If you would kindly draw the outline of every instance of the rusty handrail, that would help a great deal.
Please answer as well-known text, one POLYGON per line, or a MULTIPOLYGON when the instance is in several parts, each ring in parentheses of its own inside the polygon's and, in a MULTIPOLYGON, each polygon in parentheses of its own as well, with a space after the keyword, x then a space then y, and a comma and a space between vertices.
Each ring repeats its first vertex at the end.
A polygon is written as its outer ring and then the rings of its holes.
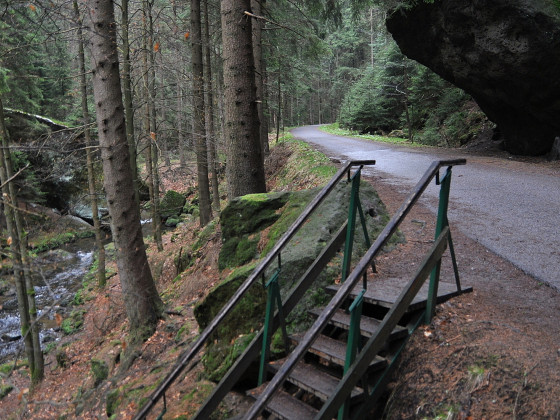
POLYGON ((358 263, 332 299, 314 323, 271 380, 269 384, 246 414, 245 419, 255 419, 264 408, 266 404, 301 359, 332 317, 337 309, 346 298, 365 272, 370 264, 397 229, 432 180, 442 167, 448 167, 466 164, 466 159, 456 159, 454 160, 446 160, 434 161, 402 205, 379 235, 374 243, 358 263))
POLYGON ((202 332, 199 337, 184 356, 180 360, 157 388, 150 396, 147 402, 134 417, 134 420, 139 420, 144 419, 170 386, 200 350, 218 326, 234 307, 253 284, 260 277, 279 254, 293 236, 339 182, 352 167, 366 165, 374 165, 376 160, 360 160, 346 162, 320 192, 307 206, 296 220, 290 227, 267 255, 259 264, 248 278, 243 283, 206 328, 202 332))

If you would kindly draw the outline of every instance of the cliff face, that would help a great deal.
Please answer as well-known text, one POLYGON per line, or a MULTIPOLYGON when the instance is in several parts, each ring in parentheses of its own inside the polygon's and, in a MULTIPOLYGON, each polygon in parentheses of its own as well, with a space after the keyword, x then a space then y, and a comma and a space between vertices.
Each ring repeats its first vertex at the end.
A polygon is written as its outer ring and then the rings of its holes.
POLYGON ((552 0, 437 0, 431 4, 420 2, 412 9, 394 12, 387 20, 387 27, 404 54, 430 68, 445 79, 471 94, 489 118, 497 124, 504 138, 506 149, 513 154, 537 155, 546 153, 551 149, 555 136, 560 136, 560 7, 552 0))

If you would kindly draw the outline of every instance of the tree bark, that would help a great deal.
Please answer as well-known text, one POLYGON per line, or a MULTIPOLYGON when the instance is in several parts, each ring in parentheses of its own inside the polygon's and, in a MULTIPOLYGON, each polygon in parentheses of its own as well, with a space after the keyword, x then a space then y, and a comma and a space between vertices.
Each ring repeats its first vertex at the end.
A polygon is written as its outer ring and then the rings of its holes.
POLYGON ((196 151, 199 197, 199 210, 200 225, 205 226, 212 218, 212 210, 211 206, 208 173, 208 155, 206 137, 204 95, 204 78, 203 65, 202 42, 201 19, 201 0, 191 0, 191 35, 190 35, 192 51, 193 85, 193 99, 195 150, 196 151))
POLYGON ((36 315, 35 294, 27 266, 25 234, 21 217, 17 208, 17 195, 13 182, 9 181, 13 174, 13 167, 11 159, 8 138, 8 133, 4 121, 3 103, 0 95, 0 182, 2 186, 2 192, 7 228, 10 239, 10 249, 13 266, 20 319, 21 332, 23 337, 31 375, 32 383, 35 384, 44 377, 44 364, 39 335, 39 327, 36 321, 36 315))
POLYGON ((156 87, 155 56, 153 34, 154 34, 153 25, 152 9, 153 5, 153 1, 146 1, 148 24, 148 50, 149 68, 148 99, 149 118, 151 131, 150 136, 151 170, 153 187, 152 208, 152 222, 154 238, 158 251, 163 251, 160 209, 160 194, 159 167, 158 163, 159 159, 158 140, 157 116, 156 111, 156 87))
POLYGON ((227 176, 229 200, 245 194, 266 192, 266 187, 260 137, 260 127, 256 99, 255 70, 252 43, 252 29, 251 18, 244 13, 250 10, 250 0, 221 0, 224 71, 225 109, 225 136, 227 159, 227 176))
POLYGON ((204 17, 203 46, 204 44, 204 74, 206 89, 205 105, 207 145, 208 149, 208 161, 211 178, 212 202, 214 209, 218 214, 220 211, 219 182, 217 168, 217 141, 214 128, 214 102, 211 58, 210 37, 210 21, 208 11, 208 0, 203 0, 202 5, 202 13, 204 17))
POLYGON ((93 72, 93 84, 97 122, 103 165, 105 187, 109 212, 112 220, 111 226, 115 245, 117 265, 128 319, 132 342, 138 342, 145 339, 153 333, 163 308, 163 304, 157 292, 149 267, 141 230, 139 208, 135 198, 123 107, 116 39, 116 32, 113 5, 112 0, 86 0, 89 9, 88 20, 93 72))
POLYGON ((129 15, 128 10, 129 0, 122 0, 121 14, 123 67, 122 77, 123 83, 124 105, 127 137, 129 148, 130 163, 132 172, 136 200, 139 202, 139 193, 140 183, 138 178, 137 155, 137 150, 135 138, 134 123, 133 90, 132 86, 131 65, 130 51, 129 30, 129 15))
MULTIPOLYGON (((253 49, 255 64, 255 72, 256 94, 257 107, 260 124, 260 139, 263 158, 269 153, 268 132, 268 124, 264 112, 264 75, 265 69, 263 57, 262 38, 262 30, 263 22, 258 19, 253 19, 253 34, 252 38, 253 42, 253 49)), ((262 3, 265 0, 251 0, 252 13, 260 17, 262 13, 262 3)))
POLYGON ((100 287, 104 287, 106 283, 105 262, 105 249, 103 243, 103 236, 100 223, 98 209, 97 194, 95 180, 91 134, 89 126, 90 122, 90 117, 88 107, 88 102, 84 47, 82 23, 77 1, 74 0, 73 5, 75 15, 75 19, 78 26, 77 34, 78 38, 78 60, 80 79, 82 122, 85 128, 84 133, 86 148, 86 159, 88 186, 95 236, 96 247, 98 251, 97 256, 98 263, 97 276, 97 282, 100 287))

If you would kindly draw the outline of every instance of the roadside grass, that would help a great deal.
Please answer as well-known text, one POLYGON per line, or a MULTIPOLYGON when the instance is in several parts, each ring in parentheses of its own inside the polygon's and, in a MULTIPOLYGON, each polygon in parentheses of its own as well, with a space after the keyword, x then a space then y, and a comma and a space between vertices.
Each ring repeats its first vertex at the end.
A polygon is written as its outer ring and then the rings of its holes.
POLYGON ((300 140, 295 139, 291 133, 284 133, 276 144, 289 143, 291 149, 296 153, 289 159, 284 168, 277 177, 279 186, 292 184, 298 180, 305 180, 306 187, 314 187, 322 184, 328 181, 337 171, 337 169, 326 155, 314 149, 306 143, 300 140))
POLYGON ((392 137, 368 134, 360 134, 359 132, 341 128, 337 122, 332 124, 319 126, 320 130, 334 135, 359 138, 373 141, 393 144, 402 145, 409 147, 430 147, 423 144, 417 143, 412 143, 408 141, 408 139, 397 137, 392 137))

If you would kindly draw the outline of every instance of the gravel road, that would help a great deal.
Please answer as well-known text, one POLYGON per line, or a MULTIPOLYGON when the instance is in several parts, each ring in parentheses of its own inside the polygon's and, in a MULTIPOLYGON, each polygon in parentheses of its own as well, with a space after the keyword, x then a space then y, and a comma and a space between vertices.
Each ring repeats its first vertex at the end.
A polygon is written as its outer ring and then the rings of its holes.
MULTIPOLYGON (((292 130, 293 135, 317 148, 330 157, 342 160, 355 160, 376 159, 376 165, 365 169, 365 174, 373 176, 382 182, 386 182, 402 191, 409 191, 421 177, 433 160, 444 159, 467 158, 467 165, 453 168, 449 217, 452 227, 460 229, 463 233, 514 264, 532 276, 560 290, 560 165, 523 162, 507 158, 472 155, 460 150, 423 148, 410 148, 360 139, 336 136, 320 131, 317 126, 307 126, 292 130)), ((432 184, 421 202, 436 211, 438 188, 432 184)))

